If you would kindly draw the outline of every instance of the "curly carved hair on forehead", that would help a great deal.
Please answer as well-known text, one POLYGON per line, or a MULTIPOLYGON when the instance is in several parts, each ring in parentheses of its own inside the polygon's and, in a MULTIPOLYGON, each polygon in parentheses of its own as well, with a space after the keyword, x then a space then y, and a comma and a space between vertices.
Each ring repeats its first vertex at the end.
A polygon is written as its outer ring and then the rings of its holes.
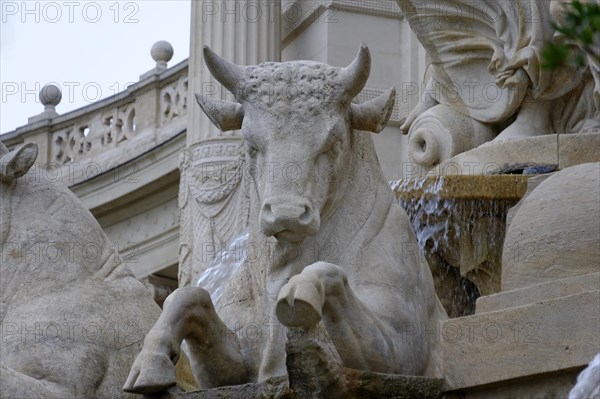
POLYGON ((343 93, 343 81, 339 78, 341 69, 320 63, 308 61, 277 63, 268 62, 253 66, 244 67, 244 78, 238 87, 238 99, 259 101, 269 107, 281 102, 294 103, 311 102, 326 102, 338 100, 343 93))

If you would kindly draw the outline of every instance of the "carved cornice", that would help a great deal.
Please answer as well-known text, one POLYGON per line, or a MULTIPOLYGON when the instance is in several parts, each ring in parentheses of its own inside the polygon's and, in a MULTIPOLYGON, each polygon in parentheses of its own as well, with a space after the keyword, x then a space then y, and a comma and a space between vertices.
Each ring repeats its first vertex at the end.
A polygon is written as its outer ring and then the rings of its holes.
POLYGON ((335 7, 336 9, 354 11, 360 13, 366 13, 379 16, 402 18, 402 13, 395 0, 334 0, 330 1, 331 7, 335 7))
POLYGON ((353 12, 361 14, 366 14, 401 19, 403 18, 401 11, 395 0, 317 0, 313 1, 301 0, 291 1, 284 5, 282 16, 282 47, 285 47, 292 39, 295 35, 299 33, 312 23, 316 22, 331 23, 336 21, 335 12, 336 10, 353 12))

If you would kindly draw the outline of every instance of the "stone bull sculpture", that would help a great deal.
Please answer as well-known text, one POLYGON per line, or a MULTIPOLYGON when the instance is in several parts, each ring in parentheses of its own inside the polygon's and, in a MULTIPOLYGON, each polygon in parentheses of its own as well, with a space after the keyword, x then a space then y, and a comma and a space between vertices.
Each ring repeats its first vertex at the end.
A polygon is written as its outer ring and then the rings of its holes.
POLYGON ((160 310, 147 290, 126 267, 93 216, 67 188, 43 178, 41 173, 26 174, 35 162, 38 152, 37 146, 31 142, 11 152, 0 142, 0 236, 1 250, 0 273, 0 317, 1 327, 0 362, 0 398, 114 398, 133 395, 123 393, 121 389, 135 356, 140 350, 143 338, 160 314, 160 310))
POLYGON ((166 299, 161 317, 147 336, 142 351, 135 361, 124 390, 141 393, 158 391, 175 384, 175 365, 184 340, 193 373, 200 387, 205 388, 265 380, 269 377, 286 374, 286 328, 311 329, 318 325, 329 335, 345 367, 387 373, 439 376, 439 343, 424 331, 433 331, 439 322, 447 317, 436 295, 429 267, 420 253, 406 214, 398 205, 382 174, 369 132, 381 132, 389 117, 394 103, 394 89, 363 104, 351 103, 365 85, 370 72, 370 52, 364 44, 349 67, 339 68, 308 61, 269 63, 244 67, 227 62, 205 46, 205 62, 215 78, 234 94, 237 102, 225 102, 198 95, 197 100, 211 121, 222 130, 241 129, 245 140, 247 169, 250 173, 250 242, 247 261, 228 282, 218 303, 213 304, 208 292, 198 287, 181 287, 166 299))

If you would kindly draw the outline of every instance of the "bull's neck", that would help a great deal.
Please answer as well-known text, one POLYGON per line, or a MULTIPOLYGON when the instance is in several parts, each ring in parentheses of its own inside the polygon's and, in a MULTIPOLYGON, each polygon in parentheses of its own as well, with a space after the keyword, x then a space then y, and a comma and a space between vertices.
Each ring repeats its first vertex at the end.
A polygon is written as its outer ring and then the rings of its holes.
POLYGON ((336 263, 336 259, 343 263, 349 261, 357 251, 362 251, 380 230, 387 215, 393 200, 393 195, 388 184, 385 180, 375 150, 371 133, 359 131, 352 132, 351 161, 348 178, 339 182, 339 189, 334 193, 335 199, 331 211, 325 213, 320 232, 315 238, 322 246, 335 244, 337 252, 331 260, 326 258, 332 256, 331 250, 320 254, 325 258, 320 260, 336 263))

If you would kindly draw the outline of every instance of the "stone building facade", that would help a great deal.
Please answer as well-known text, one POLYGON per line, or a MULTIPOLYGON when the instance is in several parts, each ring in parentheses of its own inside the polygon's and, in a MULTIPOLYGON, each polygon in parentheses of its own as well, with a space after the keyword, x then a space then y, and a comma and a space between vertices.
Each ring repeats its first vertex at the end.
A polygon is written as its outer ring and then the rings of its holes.
POLYGON ((411 174, 406 147, 407 141, 398 128, 419 99, 419 91, 426 67, 425 53, 394 0, 308 1, 300 0, 260 1, 192 1, 191 6, 190 58, 176 65, 166 66, 174 51, 167 42, 157 42, 151 52, 157 66, 140 76, 140 80, 125 91, 82 108, 60 115, 54 109, 60 101, 60 93, 49 85, 40 94, 45 111, 30 118, 27 124, 3 135, 2 140, 10 149, 27 141, 38 143, 40 154, 34 171, 41 178, 59 180, 70 187, 97 219, 137 277, 148 284, 159 304, 178 284, 194 284, 191 264, 207 265, 221 247, 245 226, 245 197, 239 182, 227 178, 239 165, 240 132, 223 134, 213 126, 195 102, 194 93, 201 93, 228 98, 208 72, 201 58, 203 44, 208 46, 228 60, 243 65, 263 62, 304 59, 342 66, 352 61, 362 41, 367 43, 373 55, 372 75, 358 99, 362 102, 375 97, 393 85, 397 90, 396 104, 388 127, 375 138, 376 149, 386 177, 391 180, 411 174))

